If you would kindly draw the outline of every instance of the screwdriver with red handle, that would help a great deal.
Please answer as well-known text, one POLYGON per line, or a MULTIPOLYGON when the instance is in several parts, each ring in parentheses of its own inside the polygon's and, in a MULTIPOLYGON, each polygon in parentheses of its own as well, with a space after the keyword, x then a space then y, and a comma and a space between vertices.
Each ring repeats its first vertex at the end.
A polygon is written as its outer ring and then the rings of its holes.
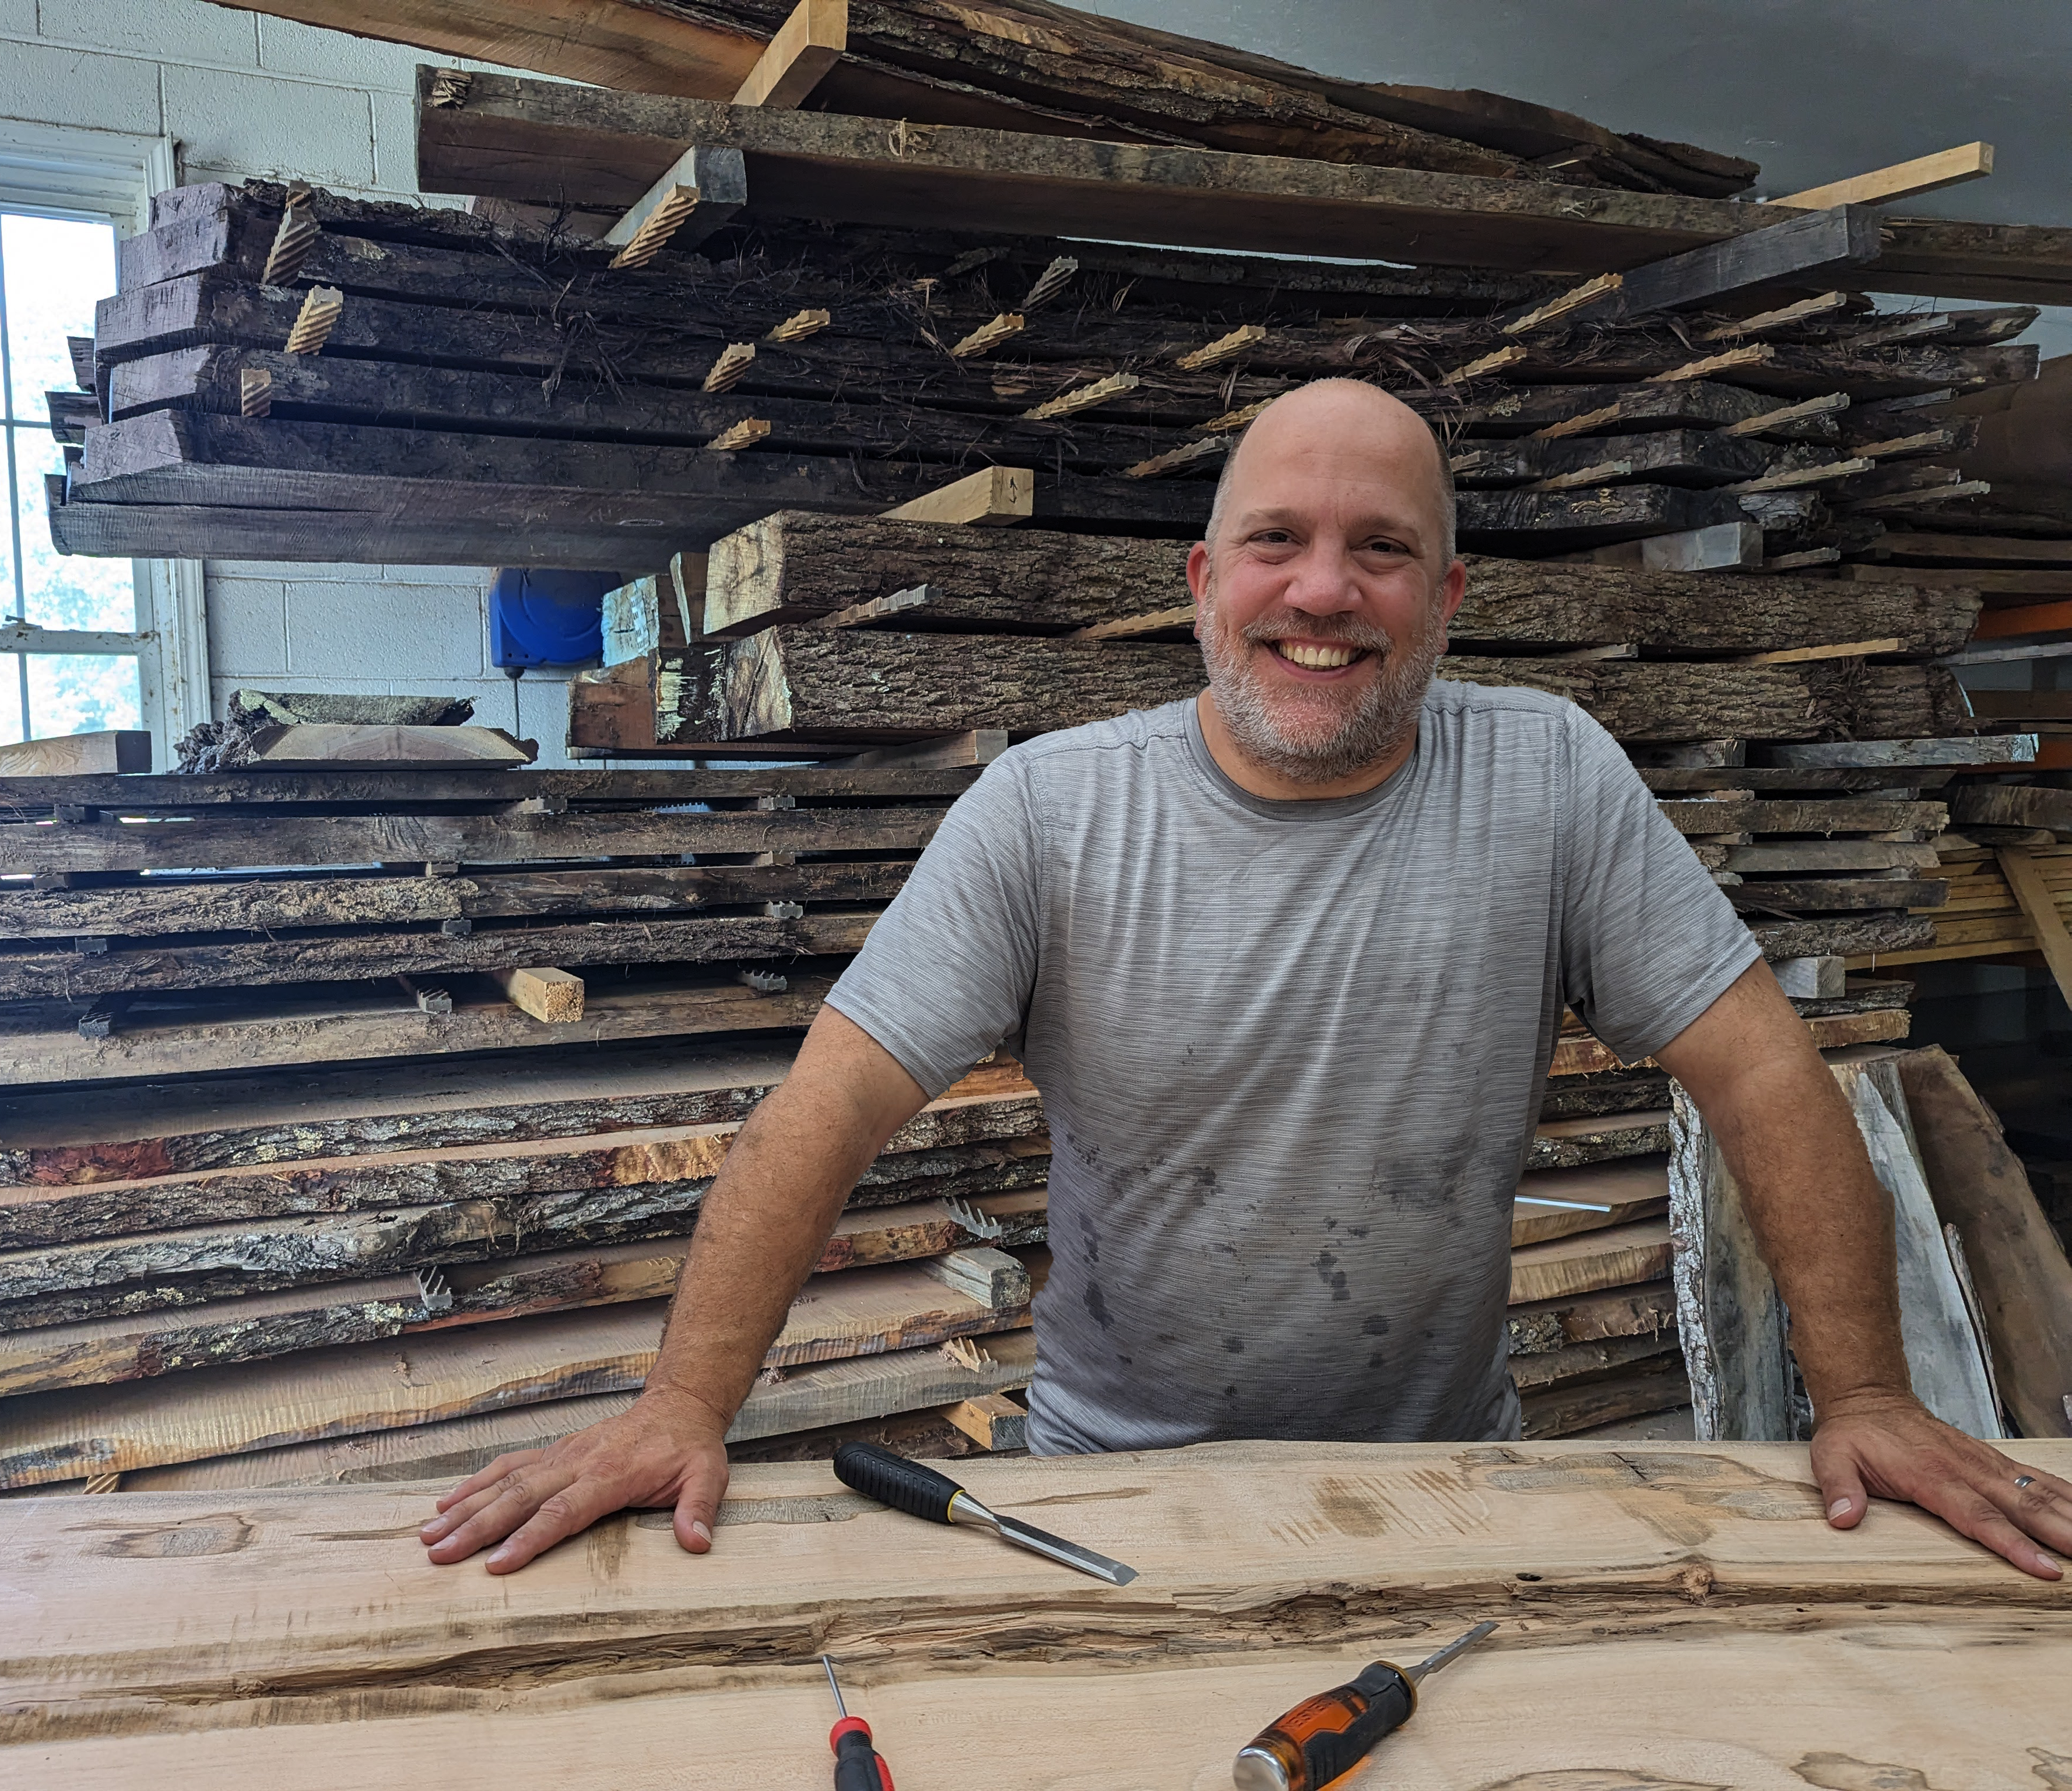
POLYGON ((1421 1662, 1404 1669, 1377 1660, 1346 1684, 1306 1700, 1281 1716, 1239 1753, 1232 1773, 1237 1791, 1322 1791, 1357 1767, 1383 1739, 1409 1717, 1417 1707, 1417 1683, 1492 1632, 1497 1624, 1486 1621, 1421 1662))
POLYGON ((830 1657, 821 1656, 836 1704, 838 1719, 830 1733, 830 1744, 835 1755, 834 1791, 894 1791, 891 1773, 882 1756, 875 1752, 871 1731, 866 1721, 849 1716, 830 1657))

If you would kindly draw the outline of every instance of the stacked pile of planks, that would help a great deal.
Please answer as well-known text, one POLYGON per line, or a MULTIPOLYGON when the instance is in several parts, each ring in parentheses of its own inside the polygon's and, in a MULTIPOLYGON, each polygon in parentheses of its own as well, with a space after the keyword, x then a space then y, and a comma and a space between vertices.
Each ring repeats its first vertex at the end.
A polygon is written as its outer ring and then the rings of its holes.
MULTIPOLYGON (((1464 540, 1474 548, 1539 557, 1712 525, 1758 524, 1727 562, 1823 562, 1869 545, 1883 508, 1968 489, 1952 462, 1978 425, 1929 413, 1936 403, 2033 376, 2035 349, 2003 345, 2034 318, 2026 306, 1893 318, 1839 291, 1754 312, 1778 281, 1827 277, 1877 249, 1876 219, 1859 207, 1800 214, 1657 280, 1576 288, 1525 275, 1190 254, 984 232, 812 224, 764 207, 711 230, 698 254, 667 248, 635 265, 565 228, 254 184, 181 188, 154 200, 155 228, 122 245, 121 287, 77 354, 83 391, 52 395, 53 425, 73 452, 48 493, 53 538, 68 552, 527 562, 644 572, 778 508, 871 515, 917 498, 975 463, 1034 472, 1023 504, 1054 526, 1184 537, 1199 528, 1211 479, 1235 432, 1265 399, 1312 377, 1349 374, 1394 389, 1454 438, 1464 540)), ((504 82, 516 117, 577 90, 504 82)), ((471 92, 463 118, 500 118, 493 94, 471 92)), ((884 168, 845 162, 874 192, 884 168)))

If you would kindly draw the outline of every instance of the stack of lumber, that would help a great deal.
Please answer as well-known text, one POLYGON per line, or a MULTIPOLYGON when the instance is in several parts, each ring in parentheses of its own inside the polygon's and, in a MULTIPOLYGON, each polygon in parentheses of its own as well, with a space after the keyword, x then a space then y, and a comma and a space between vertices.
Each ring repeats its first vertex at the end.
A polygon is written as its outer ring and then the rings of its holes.
MULTIPOLYGON (((1830 1529, 1802 1445, 1231 1445, 1166 1453, 968 1462, 958 1469, 976 1497, 1132 1565, 1132 1584, 1106 1588, 972 1530, 934 1527, 850 1493, 822 1463, 738 1469, 708 1556, 683 1554, 663 1513, 619 1514, 512 1577, 426 1569, 415 1538, 430 1489, 403 1486, 141 1494, 96 1506, 54 1497, 10 1508, 10 1615, 0 1773, 86 1791, 296 1785, 332 1791, 409 1779, 507 1784, 818 1785, 828 1774, 826 1651, 902 1784, 926 1791, 1219 1786, 1261 1726, 1376 1657, 1414 1661, 1486 1620, 1498 1627, 1433 1683, 1366 1782, 1539 1791, 2062 1786, 2072 1775, 2063 1700, 2072 1666, 2062 1586, 2029 1578, 1940 1524, 1879 1500, 1858 1530, 1830 1529)), ((2025 1441, 2008 1449, 2037 1473, 2072 1473, 2072 1444, 2025 1441)))
MULTIPOLYGON (((1560 281, 1463 269, 1268 261, 1006 234, 991 206, 974 228, 919 231, 864 216, 834 227, 784 215, 754 158, 756 203, 692 250, 665 247, 638 267, 561 227, 252 184, 183 187, 154 199, 154 228, 123 245, 121 284, 80 356, 88 391, 53 396, 53 427, 72 452, 48 490, 53 539, 68 552, 245 553, 273 559, 525 561, 647 573, 775 509, 882 513, 988 462, 1032 474, 1022 512, 1059 527, 1182 537, 1198 531, 1221 454, 1259 403, 1325 373, 1373 380, 1424 411, 1454 437, 1464 540, 1478 549, 1538 557, 1709 526, 1754 522, 1769 557, 1830 557, 1868 545, 1896 492, 1922 504, 1963 483, 1952 460, 1976 424, 1936 421, 1926 406, 2034 375, 2036 350, 2005 344, 2033 318, 2028 306, 1894 318, 1841 292, 1779 306, 1779 281, 1827 282, 1877 250, 1877 220, 1860 209, 1802 213, 1647 288, 1563 295, 1560 281)), ((528 119, 544 105, 631 104, 629 97, 479 76, 463 108, 430 108, 427 119, 528 119)), ((854 125, 860 136, 837 158, 866 193, 898 191, 899 158, 856 159, 886 135, 878 124, 736 108, 741 116, 854 125)), ((571 129, 590 156, 652 161, 660 139, 617 137, 611 115, 571 129)), ((541 146, 484 151, 491 166, 561 169, 553 132, 541 146)), ((1049 228, 1096 231, 1075 212, 1049 228)))

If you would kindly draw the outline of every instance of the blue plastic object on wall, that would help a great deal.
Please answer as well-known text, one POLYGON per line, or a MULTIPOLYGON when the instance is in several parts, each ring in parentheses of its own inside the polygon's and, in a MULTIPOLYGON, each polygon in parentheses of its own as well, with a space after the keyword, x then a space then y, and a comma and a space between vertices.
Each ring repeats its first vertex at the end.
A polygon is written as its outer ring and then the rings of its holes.
POLYGON ((599 659, 602 651, 601 603, 604 594, 626 581, 615 573, 537 568, 500 568, 488 594, 491 660, 514 677, 530 666, 573 666, 599 659))

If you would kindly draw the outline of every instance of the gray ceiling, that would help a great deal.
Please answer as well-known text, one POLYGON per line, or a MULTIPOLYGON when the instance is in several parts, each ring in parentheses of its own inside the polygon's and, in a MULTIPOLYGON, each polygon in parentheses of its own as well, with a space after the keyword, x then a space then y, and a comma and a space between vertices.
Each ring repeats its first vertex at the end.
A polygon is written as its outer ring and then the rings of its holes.
MULTIPOLYGON (((2066 0, 1074 0, 1100 14, 1221 41, 1351 79, 1490 90, 1573 111, 1605 125, 1743 154, 1764 166, 1757 195, 1786 193, 1981 138, 1996 146, 1994 175, 1894 207, 1897 211, 2001 222, 2072 225, 2066 133, 2072 122, 2072 4, 2066 0)), ((2057 311, 2036 332, 2047 354, 2072 351, 2072 312, 2057 311)))

